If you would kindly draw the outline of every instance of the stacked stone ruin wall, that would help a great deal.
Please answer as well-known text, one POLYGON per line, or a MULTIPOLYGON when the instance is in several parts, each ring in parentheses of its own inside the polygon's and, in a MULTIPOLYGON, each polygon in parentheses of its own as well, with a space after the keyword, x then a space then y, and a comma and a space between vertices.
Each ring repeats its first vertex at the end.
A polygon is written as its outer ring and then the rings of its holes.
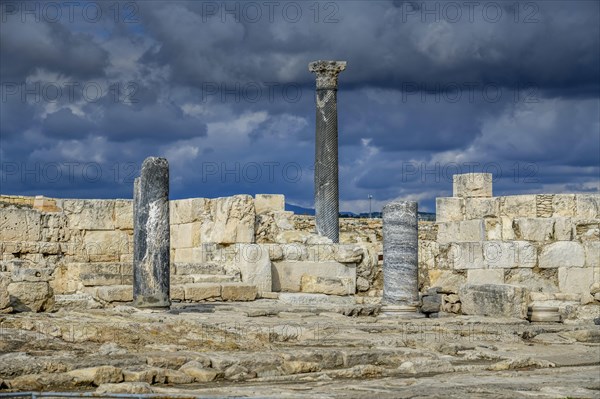
MULTIPOLYGON (((202 300, 251 299, 282 291, 380 297, 382 286, 382 219, 340 219, 340 244, 334 244, 315 233, 314 217, 294 214, 284 210, 284 197, 277 195, 237 196, 213 199, 197 198, 170 201, 171 267, 171 297, 175 300, 202 300), (209 291, 193 284, 213 283, 209 291)), ((596 194, 548 194, 492 197, 490 187, 476 182, 461 186, 455 184, 454 197, 437 199, 437 222, 419 222, 419 288, 423 293, 432 287, 441 287, 443 292, 456 293, 462 284, 511 284, 525 287, 540 298, 561 293, 579 298, 592 294, 589 287, 600 280, 600 196, 596 194)), ((0 309, 13 307, 36 311, 53 308, 54 300, 66 295, 81 295, 100 304, 130 301, 133 263, 133 220, 131 200, 76 200, 2 195, 0 199, 0 309)))

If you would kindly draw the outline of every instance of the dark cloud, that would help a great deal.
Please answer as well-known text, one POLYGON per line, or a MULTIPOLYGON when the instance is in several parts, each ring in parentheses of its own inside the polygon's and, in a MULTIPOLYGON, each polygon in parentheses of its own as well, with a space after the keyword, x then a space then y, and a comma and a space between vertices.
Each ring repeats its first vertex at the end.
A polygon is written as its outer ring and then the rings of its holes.
POLYGON ((347 59, 349 67, 339 77, 338 104, 342 209, 366 211, 368 195, 374 195, 374 209, 395 197, 418 199, 423 210, 434 210, 434 197, 450 195, 452 172, 494 171, 496 194, 539 192, 598 191, 600 153, 600 3, 589 1, 491 2, 472 3, 472 10, 463 2, 392 1, 278 2, 273 9, 261 2, 97 2, 101 17, 91 22, 76 7, 72 22, 65 9, 61 20, 23 18, 19 12, 0 15, 0 67, 2 95, 0 114, 0 151, 3 192, 101 198, 131 195, 131 180, 145 156, 158 154, 170 158, 173 198, 283 192, 293 204, 312 206, 314 143, 314 78, 306 64, 317 59, 347 59), (73 178, 52 179, 51 168, 58 164, 65 175, 71 162, 79 169, 73 178), (62 97, 52 100, 46 90, 49 86, 62 88, 62 97))

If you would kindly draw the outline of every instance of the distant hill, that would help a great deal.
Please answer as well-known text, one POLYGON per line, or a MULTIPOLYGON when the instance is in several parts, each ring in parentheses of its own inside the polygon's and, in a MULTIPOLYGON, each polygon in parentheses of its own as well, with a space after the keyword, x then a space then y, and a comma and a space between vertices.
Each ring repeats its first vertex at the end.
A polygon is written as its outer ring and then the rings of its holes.
MULTIPOLYGON (((286 203, 285 208, 286 211, 293 211, 297 215, 306 215, 315 216, 315 210, 311 208, 306 208, 299 206, 286 203)), ((355 218, 368 218, 370 213, 365 212, 358 214, 352 212, 340 211, 340 217, 355 218)), ((435 213, 422 212, 418 212, 418 216, 419 220, 426 220, 435 221, 435 213)), ((372 212, 371 215, 372 218, 382 218, 381 212, 372 212)))

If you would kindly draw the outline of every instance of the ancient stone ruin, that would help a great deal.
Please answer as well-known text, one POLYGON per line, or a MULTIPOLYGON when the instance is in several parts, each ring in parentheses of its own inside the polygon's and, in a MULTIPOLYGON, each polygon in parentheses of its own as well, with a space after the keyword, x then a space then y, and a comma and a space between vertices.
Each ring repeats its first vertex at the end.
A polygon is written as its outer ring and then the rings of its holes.
POLYGON ((317 233, 315 218, 285 211, 283 195, 266 195, 166 200, 166 160, 147 159, 135 189, 135 200, 82 200, 1 195, 0 200, 0 293, 1 325, 0 384, 2 392, 50 390, 172 394, 276 396, 281 389, 310 389, 310 395, 349 394, 379 387, 382 397, 397 397, 402 391, 438 395, 477 391, 486 380, 492 393, 512 392, 519 387, 567 395, 578 389, 591 398, 599 388, 597 379, 600 312, 600 195, 587 194, 539 194, 493 197, 491 174, 454 175, 454 197, 437 199, 436 222, 417 222, 415 202, 392 202, 385 207, 382 219, 340 219, 339 243, 317 233), (448 382, 436 384, 435 374, 444 374, 448 382), (521 380, 501 370, 520 370, 521 380))

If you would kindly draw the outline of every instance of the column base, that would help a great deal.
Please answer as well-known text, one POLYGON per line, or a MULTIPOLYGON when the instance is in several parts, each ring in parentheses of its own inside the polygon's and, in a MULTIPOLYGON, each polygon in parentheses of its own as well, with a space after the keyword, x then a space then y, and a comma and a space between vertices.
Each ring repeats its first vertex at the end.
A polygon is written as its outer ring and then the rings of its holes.
POLYGON ((418 306, 410 305, 382 305, 379 317, 386 318, 391 318, 414 319, 423 318, 426 316, 420 312, 418 306))
POLYGON ((171 303, 169 299, 160 298, 143 296, 139 296, 134 299, 132 305, 138 308, 161 309, 170 309, 171 303))

